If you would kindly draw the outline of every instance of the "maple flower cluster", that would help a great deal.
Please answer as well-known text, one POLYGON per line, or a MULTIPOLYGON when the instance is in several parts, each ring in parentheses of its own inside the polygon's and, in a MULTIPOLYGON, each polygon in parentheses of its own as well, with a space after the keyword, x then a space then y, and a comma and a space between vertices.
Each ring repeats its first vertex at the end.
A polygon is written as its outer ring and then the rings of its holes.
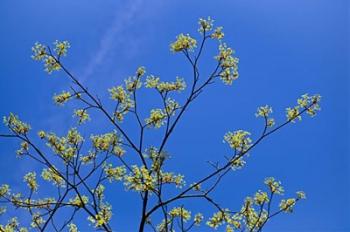
POLYGON ((269 116, 273 111, 272 112, 272 107, 271 107, 267 105, 263 106, 258 107, 257 112, 255 115, 257 116, 255 117, 261 117, 265 118, 266 122, 266 126, 269 127, 273 127, 275 125, 275 121, 274 118, 270 118, 269 116))
MULTIPOLYGON (((212 30, 213 29, 214 21, 214 20, 209 17, 206 19, 200 18, 198 24, 199 24, 199 28, 198 31, 202 34, 206 33, 212 30)), ((210 34, 210 38, 221 40, 224 36, 224 35, 223 31, 222 33, 223 27, 219 26, 221 27, 216 27, 213 32, 213 33, 210 34)))
POLYGON ((59 105, 62 105, 68 101, 72 96, 70 92, 66 91, 62 91, 62 93, 57 95, 53 95, 55 96, 53 98, 55 103, 59 105))
POLYGON ((176 81, 172 82, 168 82, 166 81, 164 82, 160 81, 160 78, 152 75, 151 75, 146 78, 146 82, 145 84, 146 88, 154 88, 158 90, 159 92, 164 93, 174 91, 182 91, 186 88, 186 84, 183 78, 177 77, 176 76, 176 81))
POLYGON ((238 64, 239 60, 238 58, 233 56, 235 51, 230 48, 224 43, 219 45, 219 54, 214 58, 219 62, 222 69, 220 76, 221 80, 227 85, 232 85, 233 81, 237 79, 239 75, 238 72, 238 64))
POLYGON ((181 33, 176 37, 176 41, 171 44, 170 46, 172 51, 174 52, 178 52, 186 50, 187 51, 194 51, 192 50, 196 47, 197 41, 188 34, 185 35, 181 33))
POLYGON ((41 61, 43 62, 45 67, 45 71, 49 73, 50 74, 54 71, 58 71, 62 68, 59 62, 60 57, 62 56, 66 56, 67 52, 70 47, 70 45, 68 41, 57 41, 57 39, 54 43, 54 49, 56 57, 52 54, 50 49, 46 46, 42 44, 37 42, 32 48, 32 52, 33 52, 32 58, 37 61, 41 61))
POLYGON ((317 94, 310 96, 307 94, 303 94, 297 101, 298 105, 294 107, 290 107, 286 108, 286 116, 288 121, 295 122, 296 119, 301 120, 301 110, 306 111, 306 113, 312 117, 315 116, 320 109, 319 103, 321 99, 321 96, 317 94))
POLYGON ((236 149, 235 150, 244 152, 244 151, 248 150, 251 145, 252 142, 251 138, 249 138, 250 133, 246 131, 240 130, 232 132, 227 132, 224 136, 224 142, 227 142, 232 149, 236 149))
POLYGON ((29 124, 26 123, 21 121, 18 117, 18 116, 11 113, 10 114, 8 117, 4 117, 3 120, 4 124, 12 131, 17 134, 22 135, 24 135, 28 133, 31 128, 29 124))

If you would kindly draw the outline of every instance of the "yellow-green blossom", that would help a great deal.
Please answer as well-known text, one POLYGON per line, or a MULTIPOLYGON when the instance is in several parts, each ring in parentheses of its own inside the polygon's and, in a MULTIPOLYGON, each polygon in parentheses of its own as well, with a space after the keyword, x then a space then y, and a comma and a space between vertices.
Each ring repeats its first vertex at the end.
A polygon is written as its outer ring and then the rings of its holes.
POLYGON ((69 230, 69 232, 79 232, 78 228, 74 223, 70 223, 68 226, 69 230))
POLYGON ((71 97, 71 93, 66 91, 63 91, 61 94, 57 95, 56 94, 53 98, 55 103, 59 105, 62 105, 68 101, 71 97))
POLYGON ((28 173, 24 176, 24 180, 27 184, 29 188, 33 191, 37 191, 38 187, 38 184, 36 180, 36 173, 34 172, 30 172, 28 173))
POLYGON ((194 222, 196 226, 199 226, 203 220, 204 218, 203 214, 201 213, 197 213, 194 217, 194 222))
POLYGON ((59 186, 63 186, 64 184, 64 180, 62 176, 55 170, 58 170, 54 167, 49 167, 51 168, 43 169, 41 175, 44 180, 52 182, 55 185, 59 186))
POLYGON ((182 207, 176 207, 172 209, 169 213, 169 215, 173 218, 179 217, 180 218, 184 221, 186 221, 190 220, 191 216, 191 212, 182 207))
POLYGON ((28 154, 29 148, 29 143, 25 141, 23 142, 21 142, 20 149, 17 150, 16 153, 18 156, 22 156, 23 155, 28 154))
POLYGON ((66 56, 67 52, 70 47, 70 45, 68 41, 60 41, 56 40, 54 43, 55 47, 54 46, 54 50, 58 56, 58 57, 62 56, 66 56))
POLYGON ((180 34, 176 37, 176 41, 170 44, 171 51, 175 52, 179 52, 184 50, 188 50, 191 51, 196 47, 197 41, 191 37, 190 36, 189 34, 185 35, 184 34, 180 34))
POLYGON ((302 108, 307 109, 306 112, 312 117, 316 115, 317 111, 318 111, 321 109, 319 105, 320 99, 321 101, 321 96, 317 94, 312 96, 307 95, 309 94, 303 94, 297 101, 299 107, 302 108))
POLYGON ((69 200, 69 203, 74 206, 79 208, 84 207, 87 203, 88 205, 89 200, 87 196, 83 195, 76 195, 75 197, 69 200))
POLYGON ((220 40, 223 39, 224 35, 223 30, 222 32, 223 28, 224 27, 217 27, 211 35, 211 38, 220 40))
POLYGON ((113 180, 118 181, 123 180, 126 174, 126 170, 125 166, 121 166, 113 167, 112 164, 108 164, 104 169, 106 176, 111 182, 113 180))
POLYGON ((284 193, 284 190, 282 184, 281 186, 281 182, 276 180, 272 177, 267 177, 269 178, 266 178, 264 182, 269 188, 271 192, 276 194, 280 194, 280 195, 284 193))
POLYGON ((269 202, 268 194, 267 193, 260 190, 257 192, 256 193, 254 197, 254 200, 257 205, 261 205, 265 203, 269 202))
POLYGON ((4 184, 0 186, 0 197, 2 197, 10 193, 10 186, 6 184, 4 184))
POLYGON ((293 207, 295 206, 296 200, 295 198, 288 198, 290 199, 285 199, 281 200, 280 205, 279 204, 280 209, 284 211, 285 212, 289 212, 289 213, 293 212, 293 207))
POLYGON ((19 134, 24 135, 29 132, 30 128, 31 129, 30 125, 26 123, 21 121, 18 117, 19 116, 12 114, 14 113, 9 113, 11 114, 7 117, 4 117, 3 120, 4 124, 10 128, 13 132, 19 134))
POLYGON ((219 54, 214 58, 219 61, 221 69, 223 70, 219 73, 221 79, 225 84, 230 85, 238 78, 238 64, 239 60, 238 58, 233 56, 234 55, 234 51, 230 48, 224 43, 219 45, 219 54))
POLYGON ((146 122, 148 126, 152 127, 159 128, 165 123, 165 118, 167 117, 166 113, 162 112, 164 111, 160 109, 152 109, 150 113, 150 114, 149 118, 145 119, 146 122))
POLYGON ((299 106, 295 106, 297 107, 289 108, 291 107, 286 108, 286 116, 288 121, 295 122, 295 119, 297 119, 301 120, 301 114, 300 116, 299 106))
POLYGON ((31 227, 36 228, 40 228, 42 224, 46 223, 45 222, 45 221, 41 215, 39 214, 41 213, 36 212, 38 213, 34 213, 32 217, 31 227))
POLYGON ((38 134, 39 138, 43 139, 47 136, 46 135, 45 131, 42 130, 38 132, 38 134))
POLYGON ((149 77, 148 75, 146 79, 145 86, 147 88, 156 88, 158 86, 160 79, 161 78, 151 75, 149 77))
POLYGON ((55 58, 51 56, 47 56, 47 57, 44 61, 45 71, 49 73, 47 74, 51 74, 54 71, 59 71, 61 68, 61 66, 55 58))
POLYGON ((224 141, 228 143, 230 147, 239 151, 246 151, 251 146, 252 140, 248 137, 250 134, 249 132, 241 130, 237 130, 239 131, 231 132, 227 132, 224 136, 224 141))
POLYGON ((112 208, 110 205, 104 204, 99 207, 101 208, 100 210, 94 217, 90 216, 89 215, 88 220, 92 223, 93 223, 96 228, 103 226, 103 225, 108 223, 111 219, 112 215, 112 208))
POLYGON ((93 147, 101 151, 107 151, 117 146, 120 141, 120 139, 116 133, 117 132, 110 132, 112 133, 108 133, 100 135, 92 135, 90 138, 93 144, 93 147))
POLYGON ((297 193, 296 191, 297 197, 297 199, 306 199, 306 194, 302 191, 298 191, 297 193))
POLYGON ((124 179, 124 184, 127 188, 128 189, 136 191, 140 191, 142 192, 148 190, 152 190, 155 188, 156 182, 156 178, 153 177, 149 172, 145 166, 137 167, 139 166, 133 165, 132 168, 132 172, 129 173, 124 179))
POLYGON ((123 86, 116 86, 118 87, 114 87, 108 90, 110 93, 110 95, 111 99, 116 100, 123 103, 124 102, 126 101, 129 96, 127 92, 124 90, 123 86))
POLYGON ((87 121, 88 120, 90 120, 90 116, 89 115, 85 109, 78 109, 74 111, 74 115, 73 116, 77 117, 79 119, 78 123, 81 124, 87 121))
POLYGON ((200 18, 198 24, 199 24, 199 28, 198 31, 203 34, 204 32, 208 32, 208 31, 212 30, 213 26, 213 24, 214 20, 213 20, 209 17, 206 19, 200 18))
POLYGON ((179 103, 174 100, 175 99, 169 98, 166 101, 166 105, 165 110, 166 114, 170 116, 175 114, 176 110, 180 108, 180 107, 179 103))
POLYGON ((36 42, 32 48, 33 55, 30 57, 35 60, 40 61, 47 57, 48 56, 47 51, 46 45, 45 47, 44 45, 37 42, 36 42))

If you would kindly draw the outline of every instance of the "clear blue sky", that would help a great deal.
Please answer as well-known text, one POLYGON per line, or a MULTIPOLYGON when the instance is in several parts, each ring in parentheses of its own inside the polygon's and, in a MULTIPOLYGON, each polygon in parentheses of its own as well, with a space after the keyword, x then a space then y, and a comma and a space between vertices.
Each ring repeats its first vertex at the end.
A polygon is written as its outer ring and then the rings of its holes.
MULTIPOLYGON (((208 167, 206 160, 221 160, 229 151, 221 138, 227 130, 246 129, 257 137, 262 122, 255 118, 254 113, 257 106, 268 104, 273 106, 276 119, 282 121, 285 107, 295 104, 296 98, 304 93, 318 93, 322 95, 322 112, 314 119, 305 118, 302 122, 288 127, 269 138, 252 152, 244 169, 227 177, 216 194, 224 206, 238 209, 244 197, 261 188, 264 177, 273 176, 280 179, 289 194, 301 189, 307 193, 308 199, 297 206, 294 215, 285 215, 274 220, 267 226, 266 231, 286 231, 341 232, 350 231, 349 212, 350 203, 349 130, 349 31, 348 2, 339 0, 259 0, 175 1, 137 0, 133 1, 89 0, 33 1, 1 0, 0 5, 0 116, 14 112, 30 123, 35 130, 53 130, 63 133, 75 122, 71 117, 71 106, 62 109, 52 105, 52 95, 69 87, 63 73, 47 77, 40 65, 30 59, 32 45, 37 41, 48 43, 57 39, 70 41, 72 46, 65 63, 89 88, 102 96, 106 96, 106 89, 133 73, 137 66, 144 65, 149 72, 167 78, 172 78, 178 75, 189 78, 190 70, 181 56, 170 54, 169 43, 181 32, 196 33, 198 17, 212 16, 218 25, 223 25, 227 43, 235 49, 240 59, 240 78, 229 88, 220 83, 211 88, 194 103, 181 122, 167 148, 172 155, 173 169, 184 172, 186 176, 203 175, 208 167)), ((0 183, 9 183, 19 190, 24 186, 21 177, 25 173, 39 167, 26 160, 15 159, 16 141, 0 139, 0 183)), ((121 231, 132 231, 135 226, 132 219, 138 209, 132 205, 136 198, 114 192, 112 203, 115 209, 114 222, 121 231)), ((211 53, 201 64, 205 71, 211 63, 211 53)), ((97 122, 89 127, 103 132, 104 124, 97 122)), ((144 98, 145 103, 153 99, 144 98)), ((0 132, 6 131, 2 125, 0 132)), ((126 124, 132 131, 132 125, 126 124)), ((6 220, 0 217, 0 222, 6 220)))

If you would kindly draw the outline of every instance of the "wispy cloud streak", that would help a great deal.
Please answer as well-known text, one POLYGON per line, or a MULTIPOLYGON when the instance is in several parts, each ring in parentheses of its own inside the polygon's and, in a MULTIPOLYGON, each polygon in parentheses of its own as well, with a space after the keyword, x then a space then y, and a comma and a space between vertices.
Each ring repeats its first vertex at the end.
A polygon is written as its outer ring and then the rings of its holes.
POLYGON ((90 77, 96 70, 101 64, 103 64, 107 57, 108 57, 111 50, 115 45, 116 43, 121 42, 122 37, 119 37, 125 29, 135 21, 139 12, 141 11, 144 1, 140 0, 130 1, 130 3, 118 11, 111 25, 101 39, 98 47, 97 52, 90 60, 82 76, 81 81, 84 81, 90 77))

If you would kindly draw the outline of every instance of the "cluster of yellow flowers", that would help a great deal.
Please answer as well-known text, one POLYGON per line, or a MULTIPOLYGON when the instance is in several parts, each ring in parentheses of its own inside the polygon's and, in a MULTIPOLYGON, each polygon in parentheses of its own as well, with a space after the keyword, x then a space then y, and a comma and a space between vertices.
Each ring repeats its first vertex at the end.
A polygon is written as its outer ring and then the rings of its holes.
POLYGON ((54 185, 59 186, 64 186, 64 180, 60 174, 55 170, 58 170, 54 167, 50 167, 52 168, 46 168, 42 171, 41 175, 44 180, 52 182, 54 185))
POLYGON ((252 140, 248 137, 250 134, 249 132, 241 130, 237 130, 239 131, 231 132, 227 132, 224 136, 224 142, 227 142, 232 149, 236 149, 235 150, 244 152, 245 151, 251 146, 252 140))
POLYGON ((306 199, 306 196, 304 192, 303 191, 299 191, 295 193, 297 194, 296 198, 292 198, 284 199, 281 200, 279 205, 280 209, 281 210, 287 213, 292 213, 297 201, 304 199, 306 199))
POLYGON ((264 192, 260 190, 257 192, 256 193, 254 197, 254 200, 255 204, 259 205, 263 205, 265 203, 269 202, 269 198, 267 192, 264 192))
POLYGON ((103 225, 108 223, 111 220, 112 216, 112 207, 108 204, 103 204, 100 206, 100 210, 94 217, 90 216, 89 215, 88 220, 92 223, 93 223, 96 228, 103 226, 103 225))
POLYGON ((31 128, 29 124, 23 122, 19 119, 17 115, 12 114, 14 113, 9 113, 11 114, 7 117, 4 117, 3 120, 4 124, 12 131, 17 134, 24 135, 29 132, 29 131, 31 128))
POLYGON ((280 205, 279 204, 280 209, 286 212, 291 212, 289 213, 293 212, 293 207, 294 207, 296 203, 296 199, 294 198, 288 198, 290 199, 285 199, 281 200, 280 205))
MULTIPOLYGON (((212 30, 213 28, 213 26, 214 20, 209 17, 206 19, 200 18, 198 24, 199 24, 199 28, 198 31, 202 34, 203 34, 212 30)), ((210 36, 211 38, 220 40, 221 39, 224 37, 224 33, 222 31, 223 27, 216 27, 214 31, 210 36)))
POLYGON ((206 19, 200 18, 198 22, 199 26, 198 32, 199 31, 201 33, 207 32, 211 30, 212 30, 213 26, 214 20, 213 20, 209 17, 206 19))
POLYGON ((65 103, 72 97, 71 93, 67 91, 64 91, 60 94, 56 95, 55 94, 53 98, 55 103, 59 105, 63 105, 65 103))
POLYGON ((184 221, 187 221, 191 219, 191 212, 182 207, 176 207, 171 210, 170 209, 169 216, 173 219, 177 217, 180 218, 184 221))
POLYGON ((6 225, 1 225, 0 223, 0 231, 3 232, 28 232, 28 229, 24 227, 20 227, 20 225, 17 218, 15 217, 14 217, 10 219, 6 225))
POLYGON ((45 223, 45 221, 43 217, 41 216, 39 212, 37 212, 33 214, 32 217, 31 227, 34 228, 40 228, 41 225, 45 223))
POLYGON ((224 38, 224 34, 222 30, 223 30, 223 27, 217 27, 211 35, 211 38, 220 40, 224 38))
POLYGON ((232 229, 231 225, 232 226, 237 229, 241 227, 241 222, 240 224, 239 219, 236 214, 232 215, 231 214, 229 210, 230 209, 224 209, 222 210, 217 212, 213 214, 214 215, 210 218, 208 220, 206 223, 209 227, 216 229, 225 223, 229 224, 227 226, 228 230, 232 229))
POLYGON ((167 114, 161 109, 152 109, 150 113, 150 114, 149 118, 146 118, 145 121, 147 125, 147 126, 152 127, 159 128, 163 125, 164 125, 167 114))
POLYGON ((150 159, 152 162, 152 171, 154 171, 157 173, 159 173, 164 162, 166 158, 168 158, 167 154, 163 151, 161 152, 160 153, 156 147, 151 146, 150 148, 146 149, 146 154, 144 154, 145 157, 150 159))
MULTIPOLYGON (((118 101, 118 107, 114 113, 114 114, 119 121, 123 121, 124 117, 124 115, 128 113, 130 109, 134 107, 134 101, 130 98, 130 94, 125 90, 123 86, 118 86, 110 89, 109 90, 111 99, 118 101)), ((141 83, 140 81, 137 82, 141 83)))
POLYGON ((269 116, 273 111, 272 112, 272 107, 267 105, 263 106, 258 107, 257 112, 255 115, 257 116, 255 117, 262 117, 266 119, 266 125, 269 127, 271 127, 275 125, 275 120, 273 118, 269 118, 269 116))
POLYGON ((246 163, 246 161, 242 158, 244 157, 239 157, 241 158, 234 158, 231 162, 231 166, 232 170, 237 170, 243 168, 246 163))
POLYGON ((171 43, 170 47, 172 52, 180 52, 185 50, 188 51, 194 51, 192 50, 196 47, 197 41, 188 34, 185 35, 181 33, 176 37, 176 41, 172 43, 171 43))
POLYGON ((282 184, 281 186, 281 182, 276 180, 272 177, 267 177, 269 178, 266 178, 264 182, 268 187, 271 192, 275 194, 279 194, 280 195, 284 193, 284 190, 282 184))
POLYGON ((252 230, 255 228, 259 228, 264 223, 268 216, 267 212, 266 210, 262 210, 261 213, 256 211, 253 204, 254 202, 252 198, 251 197, 247 197, 245 200, 241 210, 240 213, 242 216, 241 220, 242 218, 244 224, 251 230, 252 230))
MULTIPOLYGON (((177 218, 182 221, 184 222, 188 222, 191 218, 191 212, 186 209, 183 207, 175 207, 167 214, 170 216, 167 222, 168 223, 168 227, 173 224, 174 224, 174 220, 177 218)), ((199 226, 203 220, 204 216, 200 213, 198 213, 194 216, 193 220, 193 224, 197 226, 199 226)), ((161 220, 163 221, 161 223, 157 225, 157 231, 165 231, 165 220, 161 220)), ((173 231, 175 230, 170 230, 173 231)))
POLYGON ((127 189, 141 192, 149 190, 151 191, 156 189, 157 186, 161 184, 174 184, 176 188, 180 188, 185 185, 184 176, 180 174, 175 174, 171 172, 166 172, 159 170, 152 169, 153 173, 144 166, 139 167, 133 164, 131 173, 125 175, 125 168, 121 167, 113 168, 110 166, 106 169, 106 173, 108 178, 118 180, 123 180, 125 185, 127 189))
POLYGON ((54 50, 58 56, 58 57, 62 56, 66 56, 67 52, 70 47, 70 45, 68 41, 60 41, 56 40, 54 43, 55 47, 54 46, 54 50))
POLYGON ((36 173, 34 172, 30 172, 28 173, 24 176, 24 180, 27 184, 29 188, 33 191, 37 191, 38 187, 38 184, 36 180, 36 173))
POLYGON ((90 120, 90 117, 88 113, 87 114, 87 110, 83 109, 77 109, 75 111, 74 109, 74 113, 73 116, 78 118, 79 122, 78 120, 78 123, 81 124, 87 121, 88 120, 90 120))
POLYGON ((159 173, 161 182, 165 184, 176 184, 174 185, 178 188, 182 188, 185 185, 184 176, 180 174, 175 174, 171 172, 162 172, 162 171, 159 173))
POLYGON ((42 44, 37 42, 32 48, 33 55, 32 56, 33 59, 38 61, 42 61, 44 62, 45 70, 46 71, 50 74, 54 71, 59 71, 61 68, 61 64, 57 61, 59 60, 61 56, 65 56, 67 53, 69 47, 70 49, 70 45, 68 41, 55 41, 54 44, 54 50, 57 56, 58 57, 55 57, 49 52, 47 47, 46 46, 42 44))
POLYGON ((125 88, 121 85, 114 87, 113 87, 108 90, 110 94, 111 99, 117 101, 118 103, 117 107, 114 113, 115 116, 117 120, 122 121, 124 120, 124 115, 126 115, 135 105, 134 101, 131 98, 130 94, 134 92, 138 89, 141 88, 142 84, 141 78, 145 75, 146 72, 145 67, 141 66, 136 70, 136 74, 125 79, 125 88))
POLYGON ((89 151, 87 155, 82 155, 81 154, 80 159, 83 164, 88 164, 92 162, 96 159, 97 155, 97 153, 92 151, 89 151))
POLYGON ((143 192, 147 190, 154 190, 156 185, 157 179, 152 176, 147 168, 144 166, 139 167, 133 164, 132 168, 132 172, 125 176, 124 183, 127 189, 137 191, 139 192, 143 192))
POLYGON ((0 197, 2 197, 10 193, 10 186, 6 184, 4 184, 0 186, 0 197))
POLYGON ((166 101, 166 105, 165 110, 166 114, 170 116, 174 115, 177 109, 178 110, 180 108, 180 104, 178 102, 171 98, 168 98, 166 101))
POLYGON ((76 207, 81 208, 85 206, 89 202, 89 198, 87 196, 83 195, 79 196, 80 195, 76 195, 75 197, 70 199, 69 202, 69 204, 74 205, 76 207))
POLYGON ((118 156, 122 156, 125 152, 121 146, 122 139, 121 141, 121 139, 117 134, 115 130, 114 132, 112 132, 100 135, 92 135, 90 138, 92 142, 94 148, 98 151, 110 151, 114 154, 118 156))
POLYGON ((203 220, 204 218, 203 214, 201 213, 197 213, 194 217, 194 222, 196 226, 199 226, 203 220))
POLYGON ((79 145, 83 140, 83 138, 79 133, 76 128, 71 128, 68 132, 66 136, 67 137, 59 137, 53 133, 49 133, 47 134, 43 131, 38 131, 38 136, 42 139, 46 139, 47 143, 47 146, 51 148, 53 152, 61 157, 66 163, 68 162, 77 155, 77 145, 79 145))
POLYGON ((101 201, 103 200, 104 196, 105 186, 101 184, 99 184, 93 191, 95 195, 96 195, 98 200, 101 201))
POLYGON ((29 146, 28 142, 24 142, 26 141, 22 142, 21 141, 20 147, 21 148, 17 150, 16 153, 19 157, 20 156, 27 154, 29 150, 29 146))
POLYGON ((317 112, 321 109, 319 105, 320 99, 321 101, 321 96, 317 94, 310 96, 307 94, 303 94, 297 101, 297 106, 291 108, 291 107, 286 108, 286 116, 288 121, 295 122, 295 118, 301 120, 301 115, 300 109, 306 110, 306 113, 310 115, 311 117, 315 116, 317 112))
POLYGON ((83 141, 83 138, 78 131, 77 128, 70 128, 68 132, 66 138, 67 142, 72 145, 77 145, 83 141))
POLYGON ((238 58, 233 56, 234 52, 231 48, 227 47, 228 46, 224 43, 219 45, 219 54, 214 58, 219 61, 221 66, 222 70, 220 73, 220 77, 223 82, 227 85, 232 85, 233 81, 237 79, 239 75, 238 72, 238 64, 239 60, 238 58))
POLYGON ((308 113, 311 117, 316 115, 317 111, 318 111, 321 109, 319 105, 320 99, 321 101, 321 96, 318 94, 312 95, 314 96, 310 96, 307 94, 303 94, 297 101, 298 105, 302 108, 307 109, 307 115, 308 113))
POLYGON ((124 86, 116 86, 118 87, 113 87, 107 91, 111 92, 110 93, 110 95, 111 99, 116 100, 121 103, 127 102, 126 101, 129 97, 128 93, 127 93, 123 87, 124 86))
POLYGON ((168 81, 161 82, 159 77, 156 77, 152 75, 151 75, 146 78, 146 82, 145 84, 146 88, 154 88, 158 90, 159 92, 164 93, 172 91, 182 91, 186 88, 186 84, 183 78, 177 77, 176 76, 176 81, 172 82, 168 82, 168 81))
POLYGON ((74 223, 70 223, 68 226, 69 232, 78 232, 78 228, 74 223))
POLYGON ((125 80, 126 89, 130 92, 134 92, 137 89, 141 88, 142 84, 141 79, 142 75, 143 77, 146 72, 145 67, 142 66, 137 69, 136 74, 135 76, 132 76, 125 80))
POLYGON ((125 176, 126 172, 126 170, 124 166, 121 166, 113 167, 112 164, 109 164, 105 166, 104 171, 107 177, 111 182, 113 180, 118 181, 123 180, 125 176))

